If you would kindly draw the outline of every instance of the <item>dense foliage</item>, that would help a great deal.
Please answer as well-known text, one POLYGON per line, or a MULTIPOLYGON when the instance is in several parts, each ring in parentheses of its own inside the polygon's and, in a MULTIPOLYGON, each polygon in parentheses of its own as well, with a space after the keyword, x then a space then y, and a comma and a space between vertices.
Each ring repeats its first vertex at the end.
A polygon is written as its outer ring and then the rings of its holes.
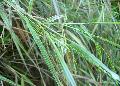
POLYGON ((120 84, 120 40, 120 14, 119 16, 120 8, 120 2, 116 0, 57 0, 2 0, 0 3, 0 82, 1 86, 119 86, 120 84))

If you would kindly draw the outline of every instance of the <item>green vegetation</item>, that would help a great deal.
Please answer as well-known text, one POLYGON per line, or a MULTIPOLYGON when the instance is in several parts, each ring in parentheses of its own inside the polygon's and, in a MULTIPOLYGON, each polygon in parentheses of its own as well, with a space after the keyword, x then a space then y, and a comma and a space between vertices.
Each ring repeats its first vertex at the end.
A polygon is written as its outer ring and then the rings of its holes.
POLYGON ((120 84, 120 25, 120 14, 119 16, 120 8, 120 2, 116 0, 56 0, 1 0, 0 3, 0 86, 119 86, 120 84))

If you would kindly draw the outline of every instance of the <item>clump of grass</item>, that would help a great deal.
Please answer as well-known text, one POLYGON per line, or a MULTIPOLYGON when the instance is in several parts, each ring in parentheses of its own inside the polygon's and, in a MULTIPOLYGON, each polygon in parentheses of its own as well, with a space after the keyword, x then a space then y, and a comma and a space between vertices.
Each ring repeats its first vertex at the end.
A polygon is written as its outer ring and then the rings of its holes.
POLYGON ((12 84, 10 85, 24 86, 28 85, 33 86, 41 86, 39 85, 48 86, 67 86, 65 85, 71 86, 92 85, 99 86, 103 85, 107 86, 118 85, 120 84, 120 74, 119 59, 120 54, 119 50, 120 46, 119 39, 120 32, 119 25, 119 17, 116 17, 120 11, 116 10, 119 6, 119 2, 91 0, 82 0, 78 1, 72 0, 64 0, 66 1, 60 0, 61 1, 55 0, 28 0, 30 1, 24 0, 3 0, 0 4, 0 27, 1 31, 0 50, 0 65, 1 63, 0 70, 0 76, 1 84, 6 85, 12 84))

